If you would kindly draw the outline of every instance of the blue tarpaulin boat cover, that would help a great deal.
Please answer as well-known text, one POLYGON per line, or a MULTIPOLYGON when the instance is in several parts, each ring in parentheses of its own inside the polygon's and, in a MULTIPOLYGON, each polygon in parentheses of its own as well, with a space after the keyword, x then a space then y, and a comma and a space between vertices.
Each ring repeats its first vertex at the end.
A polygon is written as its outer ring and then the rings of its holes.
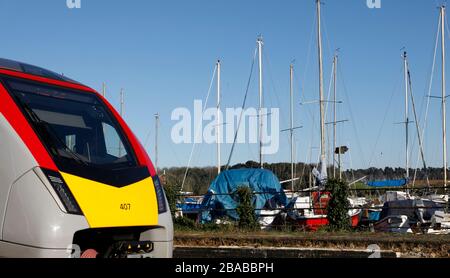
POLYGON ((239 187, 249 187, 255 193, 264 193, 262 194, 254 194, 253 203, 256 215, 260 215, 260 210, 264 208, 274 209, 280 206, 286 206, 287 202, 287 198, 277 177, 271 171, 262 169, 237 169, 222 172, 211 184, 207 193, 204 198, 202 205, 204 210, 201 217, 202 223, 208 222, 218 218, 229 217, 234 220, 240 219, 235 209, 238 207, 238 198, 237 194, 232 194, 236 192, 239 187), (231 193, 232 195, 227 195, 231 193))
POLYGON ((375 181, 371 181, 367 183, 368 186, 377 187, 399 187, 403 186, 407 184, 407 180, 405 179, 402 179, 398 180, 393 180, 375 181))
POLYGON ((180 210, 184 213, 197 213, 201 211, 201 205, 196 199, 192 198, 185 198, 183 203, 177 204, 176 205, 177 209, 182 209, 180 210))

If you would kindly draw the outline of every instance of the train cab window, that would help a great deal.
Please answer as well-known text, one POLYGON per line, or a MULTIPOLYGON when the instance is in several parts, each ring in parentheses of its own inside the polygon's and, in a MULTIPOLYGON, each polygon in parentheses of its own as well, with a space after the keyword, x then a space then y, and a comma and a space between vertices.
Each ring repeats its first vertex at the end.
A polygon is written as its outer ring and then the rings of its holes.
POLYGON ((115 128, 110 125, 106 123, 102 123, 103 125, 103 133, 105 138, 106 150, 107 154, 113 156, 117 158, 127 155, 126 151, 115 128))
POLYGON ((134 167, 138 164, 130 145, 119 124, 107 107, 95 94, 62 89, 54 87, 20 81, 13 79, 6 82, 17 102, 26 115, 43 142, 55 158, 55 161, 63 166, 68 163, 80 165, 86 167, 104 168, 108 169, 134 167))

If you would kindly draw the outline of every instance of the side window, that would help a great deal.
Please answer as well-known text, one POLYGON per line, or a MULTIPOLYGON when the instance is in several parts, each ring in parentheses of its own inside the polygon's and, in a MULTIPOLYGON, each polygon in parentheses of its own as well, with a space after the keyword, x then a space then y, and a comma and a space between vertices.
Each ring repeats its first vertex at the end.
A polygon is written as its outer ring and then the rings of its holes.
POLYGON ((102 123, 106 149, 107 154, 108 154, 117 158, 119 158, 127 155, 126 149, 125 149, 119 136, 115 128, 112 126, 106 123, 102 123))
POLYGON ((68 148, 72 151, 75 151, 76 141, 76 135, 72 134, 74 135, 66 135, 65 138, 65 143, 68 148))

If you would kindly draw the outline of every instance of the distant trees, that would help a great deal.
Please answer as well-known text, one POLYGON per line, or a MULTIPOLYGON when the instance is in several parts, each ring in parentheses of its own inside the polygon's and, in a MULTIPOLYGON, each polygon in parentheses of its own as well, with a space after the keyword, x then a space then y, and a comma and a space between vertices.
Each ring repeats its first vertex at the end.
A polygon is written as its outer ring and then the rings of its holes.
MULTIPOLYGON (((353 176, 357 179, 366 176, 370 179, 382 180, 385 179, 399 179, 404 178, 406 174, 406 170, 403 168, 396 167, 398 168, 385 167, 384 169, 374 168, 346 170, 345 174, 348 178, 353 176)), ((413 169, 409 169, 411 177, 412 178, 416 172, 416 180, 425 180, 427 173, 430 180, 441 180, 443 176, 443 168, 427 168, 427 170, 421 169, 413 169)))
MULTIPOLYGON (((188 175, 186 177, 185 183, 182 190, 186 192, 191 192, 196 195, 201 195, 206 193, 210 183, 213 181, 217 174, 217 169, 212 167, 205 167, 203 168, 193 168, 189 169, 188 175)), ((175 167, 171 168, 164 168, 161 172, 166 172, 165 183, 168 186, 176 186, 181 189, 186 169, 185 167, 175 167)))

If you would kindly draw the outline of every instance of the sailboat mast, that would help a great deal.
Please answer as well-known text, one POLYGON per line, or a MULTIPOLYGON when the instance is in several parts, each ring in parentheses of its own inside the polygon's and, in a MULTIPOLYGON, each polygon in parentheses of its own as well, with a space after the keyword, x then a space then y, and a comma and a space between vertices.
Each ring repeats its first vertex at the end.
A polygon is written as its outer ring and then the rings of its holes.
POLYGON ((123 114, 124 100, 124 92, 123 87, 120 92, 120 114, 123 118, 123 114))
POLYGON ((337 139, 336 141, 337 134, 337 130, 336 132, 337 126, 337 121, 336 117, 337 115, 337 111, 336 107, 337 101, 336 97, 337 91, 337 71, 338 55, 336 54, 334 55, 333 64, 333 85, 334 89, 333 98, 334 115, 333 126, 333 178, 336 178, 336 170, 335 163, 336 159, 335 158, 336 154, 335 151, 337 147, 337 139))
POLYGON ((442 54, 442 120, 443 142, 443 159, 444 181, 444 187, 446 190, 447 182, 447 154, 446 131, 446 90, 445 67, 445 6, 441 6, 441 32, 442 54))
POLYGON ((103 81, 102 86, 102 96, 105 97, 106 97, 106 85, 103 81))
MULTIPOLYGON (((123 116, 124 100, 124 92, 123 87, 120 91, 120 115, 123 119, 124 114, 123 116)), ((123 143, 119 142, 119 151, 118 149, 119 157, 123 156, 122 155, 122 144, 123 143)))
POLYGON ((294 129, 293 124, 294 120, 293 109, 294 96, 293 95, 293 80, 294 68, 292 63, 290 66, 290 129, 291 159, 291 190, 294 191, 294 140, 293 133, 294 129))
POLYGON ((217 62, 217 116, 216 114, 217 122, 216 137, 217 147, 217 170, 219 175, 221 172, 221 150, 220 146, 221 142, 221 132, 220 134, 221 128, 221 118, 220 114, 221 114, 220 110, 221 92, 221 63, 219 59, 217 62))
POLYGON ((263 117, 262 113, 263 103, 263 79, 262 58, 262 53, 263 39, 261 35, 257 40, 258 46, 259 71, 259 111, 258 115, 259 125, 259 160, 261 169, 263 169, 263 157, 262 150, 263 144, 262 140, 263 132, 263 117))
POLYGON ((409 147, 409 116, 408 89, 408 78, 407 57, 407 53, 406 51, 403 53, 404 67, 405 97, 405 139, 406 145, 405 143, 406 164, 405 162, 406 168, 406 173, 405 178, 409 180, 409 155, 408 151, 409 147))
POLYGON ((411 76, 408 63, 407 62, 407 67, 409 91, 411 99, 411 102, 416 128, 418 140, 420 152, 421 157, 423 165, 423 168, 425 172, 426 180, 428 188, 430 185, 429 180, 428 171, 425 158, 423 144, 422 136, 420 131, 419 122, 416 111, 414 97, 412 89, 412 85, 411 76))
POLYGON ((319 67, 319 91, 320 97, 319 101, 320 105, 320 125, 321 147, 321 172, 322 176, 326 176, 326 157, 325 134, 325 120, 324 109, 323 74, 322 48, 321 25, 321 1, 317 0, 317 15, 318 45, 319 67))
POLYGON ((159 163, 158 154, 159 156, 158 152, 159 134, 159 125, 160 117, 159 113, 156 113, 155 116, 155 170, 157 174, 158 172, 158 161, 159 163))

